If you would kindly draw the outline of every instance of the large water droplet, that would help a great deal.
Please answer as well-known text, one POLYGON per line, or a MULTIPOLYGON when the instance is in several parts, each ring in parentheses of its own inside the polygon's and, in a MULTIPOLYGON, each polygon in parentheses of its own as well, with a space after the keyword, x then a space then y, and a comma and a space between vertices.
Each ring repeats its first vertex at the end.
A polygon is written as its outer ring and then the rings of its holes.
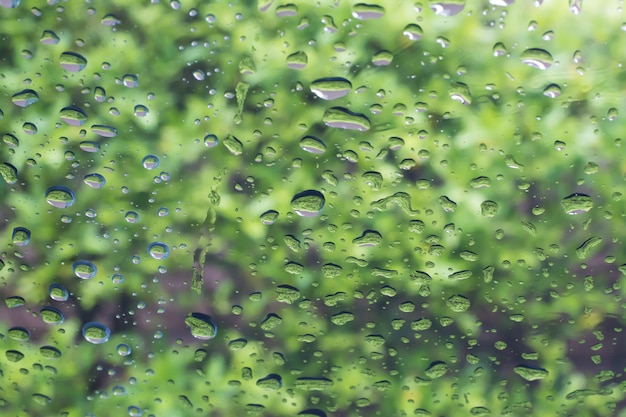
POLYGON ((165 259, 170 256, 170 251, 169 246, 162 242, 152 242, 148 247, 148 252, 151 257, 158 260, 165 259))
POLYGON ((17 227, 13 229, 12 238, 13 244, 21 247, 26 246, 30 243, 31 233, 29 229, 22 227, 17 227))
POLYGON ((319 215, 325 204, 325 198, 321 192, 314 190, 306 190, 295 195, 291 201, 291 208, 299 215, 305 217, 313 217, 319 215))
POLYGON ((106 180, 101 174, 93 173, 92 174, 88 174, 84 176, 83 180, 86 184, 92 188, 96 188, 97 189, 102 188, 106 185, 106 180))
POLYGON ((553 58, 551 54, 545 50, 537 48, 531 48, 525 50, 521 55, 521 59, 523 63, 538 69, 543 70, 548 69, 553 63, 553 58))
POLYGON ((300 140, 300 147, 304 150, 311 153, 316 154, 323 154, 326 150, 326 146, 322 140, 318 138, 311 136, 306 136, 300 140))
POLYGON ((49 294, 50 298, 56 301, 67 301, 69 297, 69 293, 67 289, 63 286, 60 284, 55 283, 50 285, 49 290, 49 294))
POLYGON ((585 194, 575 193, 566 197, 561 200, 561 204, 564 210, 567 214, 574 215, 585 213, 589 211, 593 208, 593 201, 591 197, 585 194))
POLYGON ((158 157, 154 155, 146 155, 142 160, 142 166, 146 169, 151 170, 156 168, 159 166, 160 162, 158 157))
POLYGON ((82 55, 72 52, 63 52, 60 57, 60 65, 68 71, 73 72, 78 72, 84 69, 87 65, 87 61, 82 55))
POLYGON ((82 334, 85 339, 89 342, 95 344, 100 344, 104 343, 108 341, 110 337, 110 329, 104 325, 100 323, 96 322, 89 322, 84 325, 82 329, 82 334))
POLYGON ((92 125, 91 128, 92 133, 93 133, 100 136, 109 138, 117 136, 118 132, 116 128, 114 127, 102 125, 92 125))
POLYGON ((92 279, 97 273, 97 267, 91 262, 83 260, 73 262, 73 271, 76 276, 82 279, 92 279))
POLYGON ((66 208, 70 207, 74 204, 75 200, 75 195, 73 191, 66 187, 60 186, 54 186, 49 188, 46 192, 46 201, 51 205, 58 208, 66 208))
POLYGON ((217 326, 214 322, 211 317, 205 314, 201 313, 194 312, 189 314, 185 320, 185 324, 190 328, 192 336, 195 338, 202 340, 207 340, 211 339, 215 337, 217 333, 217 326))
POLYGON ((287 67, 294 69, 301 69, 307 66, 308 61, 308 57, 306 53, 302 51, 298 51, 289 55, 287 58, 287 67))
POLYGON ((443 1, 434 1, 430 3, 430 7, 435 14, 443 16, 453 16, 459 13, 464 9, 465 5, 465 0, 445 0, 443 1))
POLYGON ((16 106, 25 108, 39 101, 39 97, 37 93, 33 90, 29 89, 26 89, 22 91, 13 95, 12 97, 12 101, 16 106))
POLYGON ((324 78, 313 81, 310 87, 311 91, 319 97, 326 100, 334 100, 343 97, 349 93, 352 88, 352 84, 346 79, 338 77, 334 77, 330 78, 324 78))
POLYGON ((5 162, 5 163, 0 164, 0 175, 7 184, 15 184, 17 181, 17 176, 18 172, 16 168, 11 164, 5 162))
POLYGON ((87 115, 82 109, 72 106, 68 106, 61 109, 60 114, 60 119, 69 125, 74 126, 82 126, 87 120, 87 115))
POLYGON ((43 322, 55 325, 64 323, 64 317, 62 313, 58 309, 51 307, 45 307, 40 310, 40 316, 43 322))
POLYGON ((354 113, 342 107, 334 107, 327 110, 324 114, 322 119, 325 124, 330 127, 352 130, 367 131, 370 127, 370 122, 364 115, 360 114, 354 113))

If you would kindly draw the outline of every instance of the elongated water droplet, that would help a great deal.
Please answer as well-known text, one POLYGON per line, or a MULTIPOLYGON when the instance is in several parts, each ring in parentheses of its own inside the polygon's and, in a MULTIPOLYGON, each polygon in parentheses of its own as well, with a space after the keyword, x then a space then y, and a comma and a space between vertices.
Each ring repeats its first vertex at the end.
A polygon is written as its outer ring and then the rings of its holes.
POLYGON ((538 69, 543 70, 548 69, 553 63, 553 58, 551 54, 545 50, 537 48, 531 48, 525 50, 521 55, 521 59, 523 63, 538 69))
POLYGON ((465 5, 465 0, 444 0, 442 1, 436 1, 430 2, 430 7, 435 14, 443 16, 453 16, 459 13, 464 9, 465 5))
POLYGON ((300 140, 300 147, 304 150, 311 153, 316 154, 323 154, 326 150, 326 146, 322 140, 318 138, 311 136, 306 136, 300 140))
POLYGON ((91 128, 92 133, 93 133, 100 136, 109 138, 117 136, 118 132, 116 128, 114 127, 102 125, 92 125, 91 128))
POLYGON ((20 92, 13 95, 11 100, 16 106, 25 108, 39 101, 39 97, 37 93, 33 90, 29 89, 25 89, 20 92))
POLYGON ((5 162, 5 163, 0 164, 0 175, 7 184, 14 184, 17 182, 18 176, 17 178, 18 173, 17 169, 11 164, 5 162))
POLYGON ((312 82, 310 87, 311 91, 319 97, 326 100, 332 100, 340 98, 350 93, 352 85, 347 79, 338 77, 333 77, 327 78, 318 79, 312 82))
POLYGON ((361 20, 374 19, 381 18, 385 13, 385 9, 379 5, 373 4, 358 3, 353 6, 352 11, 352 16, 356 18, 361 20))
POLYGON ((568 196, 561 200, 561 205, 566 213, 571 215, 575 215, 585 213, 591 210, 594 204, 592 198, 585 194, 575 193, 568 196))
POLYGON ((370 129, 370 122, 364 115, 351 112, 347 109, 342 107, 334 107, 327 110, 324 114, 322 119, 325 124, 330 127, 352 130, 366 131, 370 129))

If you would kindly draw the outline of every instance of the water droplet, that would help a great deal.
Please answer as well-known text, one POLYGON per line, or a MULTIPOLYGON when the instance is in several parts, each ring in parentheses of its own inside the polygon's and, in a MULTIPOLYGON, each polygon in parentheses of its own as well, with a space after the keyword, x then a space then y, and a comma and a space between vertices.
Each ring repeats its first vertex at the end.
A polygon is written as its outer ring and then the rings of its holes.
POLYGON ((598 236, 592 236, 583 242, 576 250, 577 257, 580 259, 585 259, 589 256, 589 252, 595 247, 600 245, 602 242, 602 238, 598 236))
POLYGON ((273 210, 269 210, 260 215, 260 219, 263 224, 268 225, 274 224, 275 222, 278 218, 279 214, 277 211, 273 210))
POLYGON ((370 122, 364 115, 351 112, 347 109, 342 107, 334 107, 327 110, 324 114, 322 119, 325 124, 330 127, 352 130, 366 131, 370 129, 370 122))
POLYGON ((470 300, 462 295, 454 295, 450 297, 446 300, 447 306, 454 312, 463 312, 470 308, 470 300))
POLYGON ((114 127, 102 125, 92 125, 91 128, 92 133, 93 133, 100 136, 110 138, 117 136, 118 132, 116 128, 114 127))
POLYGON ((82 126, 87 120, 87 114, 81 109, 77 107, 72 106, 68 106, 61 109, 60 114, 60 119, 67 124, 73 126, 82 126))
POLYGON ((464 105, 470 105, 472 101, 471 93, 468 86, 465 83, 457 82, 452 83, 449 91, 449 95, 451 99, 458 101, 464 105))
POLYGON ((325 198, 321 192, 314 190, 308 190, 296 194, 291 201, 291 208, 299 215, 305 217, 313 217, 319 215, 325 204, 325 198))
POLYGON ((60 39, 56 33, 50 30, 44 30, 40 39, 40 43, 50 45, 55 45, 59 43, 60 39))
POLYGON ((288 68, 297 69, 301 69, 305 68, 308 62, 308 57, 306 53, 302 51, 298 51, 289 55, 286 60, 288 68))
POLYGON ((407 37, 408 37, 409 40, 414 41, 420 40, 423 36, 423 30, 419 25, 415 24, 409 24, 404 28, 403 33, 403 35, 407 37))
POLYGON ((332 100, 340 98, 350 93, 353 85, 346 79, 338 77, 332 77, 330 78, 323 78, 313 81, 310 86, 311 91, 319 97, 326 100, 332 100))
POLYGON ((436 379, 442 377, 447 373, 448 369, 448 365, 444 362, 440 361, 437 361, 430 364, 428 368, 426 369, 425 374, 428 378, 432 379, 436 379))
POLYGON ((137 223, 139 220, 139 214, 133 211, 127 211, 125 215, 125 220, 129 223, 137 223))
POLYGON ((121 20, 114 15, 112 14, 107 14, 102 18, 101 23, 102 24, 106 26, 113 26, 117 25, 121 23, 121 20))
POLYGON ((561 205, 566 213, 571 215, 575 215, 585 213, 591 210, 594 204, 592 198, 585 194, 575 193, 566 197, 561 200, 561 205))
POLYGON ((60 186, 54 186, 47 189, 45 196, 47 202, 51 205, 58 208, 67 208, 72 206, 75 202, 75 195, 73 191, 66 187, 60 186))
POLYGON ((142 160, 142 166, 146 169, 151 170, 156 168, 159 166, 160 162, 158 157, 154 155, 146 155, 142 160))
POLYGON ((372 230, 365 230, 362 235, 354 239, 353 239, 352 243, 360 247, 365 247, 378 246, 382 241, 382 237, 380 233, 376 231, 372 230))
POLYGON ((304 136, 300 141, 300 145, 301 149, 314 154, 323 154, 326 150, 326 146, 322 140, 316 137, 312 136, 304 136))
POLYGON ((108 341, 110 337, 110 329, 106 326, 101 323, 95 322, 90 322, 85 324, 82 328, 82 334, 85 340, 91 343, 96 344, 102 344, 108 341))
POLYGON ((465 0, 446 0, 442 1, 436 1, 430 2, 430 7, 433 12, 437 15, 446 16, 453 16, 459 13, 464 9, 465 5, 465 0))
POLYGON ((88 141, 82 141, 79 145, 80 149, 85 152, 94 153, 99 151, 101 147, 99 146, 101 145, 96 142, 88 141))
POLYGON ((213 147, 217 146, 218 142, 218 138, 216 135, 212 134, 209 134, 204 137, 204 145, 209 148, 213 148, 213 147))
POLYGON ((13 229, 12 236, 13 244, 17 246, 23 247, 28 245, 30 241, 31 233, 27 228, 21 227, 17 227, 13 229))
POLYGON ((137 117, 144 117, 148 115, 149 113, 149 108, 143 105, 136 105, 133 110, 134 115, 137 117))
POLYGON ((283 4, 285 5, 281 5, 276 8, 276 16, 281 17, 289 17, 296 16, 298 12, 298 7, 294 4, 283 4))
POLYGON ((14 327, 10 329, 7 332, 8 337, 14 340, 23 341, 27 341, 30 337, 30 332, 26 329, 22 327, 14 327))
POLYGON ((385 13, 385 9, 379 5, 373 4, 358 3, 353 6, 352 11, 352 16, 360 20, 375 19, 383 17, 385 13))
POLYGON ((514 367, 514 372, 522 377, 528 381, 532 381, 546 378, 549 374, 549 372, 542 368, 537 368, 524 365, 514 367))
POLYGON ((499 207, 497 203, 493 201, 489 200, 486 200, 481 203, 480 207, 482 216, 486 217, 488 218, 493 217, 498 213, 499 207))
POLYGON ((55 325, 64 323, 64 317, 62 313, 58 309, 51 307, 45 307, 40 310, 40 316, 43 322, 55 325))
POLYGON ((193 337, 202 340, 207 340, 211 339, 215 337, 217 333, 217 327, 212 318, 206 314, 194 312, 189 314, 185 320, 186 326, 190 328, 193 337))
MULTIPOLYGON (((25 303, 25 299, 19 296, 10 296, 12 297, 8 297, 5 299, 5 303, 9 309, 11 309, 23 306, 25 303)), ((2 263, 2 267, 4 267, 4 263, 2 263)))
POLYGON ((87 61, 84 57, 79 54, 72 52, 63 52, 60 57, 60 65, 66 70, 72 72, 78 72, 84 69, 87 65, 87 61))
POLYGON ((162 242, 152 242, 148 247, 148 252, 151 257, 158 260, 165 259, 170 256, 170 251, 169 246, 162 242))
POLYGON ((521 59, 523 63, 538 69, 543 70, 548 69, 553 63, 553 58, 551 54, 545 50, 537 48, 531 48, 525 50, 521 55, 521 59))
POLYGON ((132 349, 128 344, 122 343, 117 345, 116 350, 119 356, 128 356, 132 353, 132 349))
POLYGON ((7 184, 15 184, 18 178, 17 177, 18 173, 17 168, 10 164, 5 162, 5 163, 0 164, 0 175, 7 184))
POLYGON ((234 136, 230 134, 229 134, 224 138, 223 143, 227 150, 232 154, 238 156, 242 154, 243 152, 243 144, 234 136))
POLYGON ((386 50, 382 50, 374 54, 372 58, 372 63, 376 66, 385 66, 390 65, 393 60, 394 56, 391 52, 386 50))
POLYGON ((22 360, 25 356, 22 352, 15 350, 8 350, 4 353, 6 357, 9 362, 18 362, 22 360))
POLYGON ((33 90, 29 89, 26 89, 22 91, 13 95, 11 100, 16 106, 24 108, 29 106, 39 101, 39 97, 37 93, 33 90))
POLYGON ((78 277, 82 279, 92 279, 97 273, 97 268, 92 262, 81 260, 73 263, 72 267, 74 274, 78 277))
POLYGON ((543 90, 543 94, 548 97, 552 98, 556 98, 561 95, 561 89, 559 85, 555 84, 550 84, 543 90))
POLYGON ((69 293, 67 289, 63 286, 60 284, 54 283, 50 285, 49 290, 49 294, 50 298, 56 301, 60 301, 62 302, 67 301, 69 297, 69 293))
POLYGON ((14 8, 18 7, 21 1, 22 0, 0 0, 0 6, 7 8, 14 8))
POLYGON ((93 174, 88 174, 84 176, 83 180, 85 184, 86 184, 92 188, 98 189, 104 187, 106 183, 106 179, 101 175, 96 173, 91 173, 93 174))
POLYGON ((61 358, 62 354, 60 350, 52 346, 44 346, 40 347, 39 351, 42 357, 48 359, 56 359, 61 358))
POLYGON ((130 74, 125 74, 122 78, 122 84, 126 87, 130 88, 134 88, 138 87, 139 83, 138 78, 136 75, 130 74))

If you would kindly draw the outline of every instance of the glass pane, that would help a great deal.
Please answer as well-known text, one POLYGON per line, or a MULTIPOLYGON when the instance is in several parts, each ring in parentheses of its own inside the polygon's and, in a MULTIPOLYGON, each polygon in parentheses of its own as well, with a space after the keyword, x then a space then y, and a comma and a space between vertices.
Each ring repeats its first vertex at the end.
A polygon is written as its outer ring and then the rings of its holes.
POLYGON ((387 416, 502 415, 625 416, 624 279, 626 275, 623 136, 625 22, 621 2, 479 0, 359 3, 355 1, 117 1, 0 0, 0 239, 0 414, 10 416, 387 416))

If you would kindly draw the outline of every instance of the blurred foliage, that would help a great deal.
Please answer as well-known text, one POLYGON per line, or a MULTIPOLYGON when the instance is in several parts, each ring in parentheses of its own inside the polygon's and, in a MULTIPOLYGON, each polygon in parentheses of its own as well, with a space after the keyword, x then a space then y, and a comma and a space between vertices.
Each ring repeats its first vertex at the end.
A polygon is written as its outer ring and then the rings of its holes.
POLYGON ((2 0, 0 12, 0 135, 2 242, 0 292, 7 303, 0 306, 0 412, 6 416, 197 415, 345 416, 466 415, 625 415, 624 322, 624 165, 622 142, 624 21, 621 1, 586 4, 558 1, 378 2, 377 6, 338 0, 286 4, 275 1, 21 1, 2 0), (291 199, 311 189, 324 196, 324 207, 318 215, 299 216, 291 199), (349 86, 349 94, 327 101, 311 88, 319 78, 349 86), (77 198, 70 207, 58 208, 45 201, 49 187, 67 187, 77 198), (95 345, 83 337, 82 327, 94 321, 110 328, 110 340, 95 345), (329 113, 358 115, 361 130, 337 128, 329 113), (94 278, 80 279, 75 272, 76 262, 97 267, 94 278), (308 135, 325 144, 313 152, 300 142, 308 135), (68 299, 59 291, 49 294, 52 283, 67 288, 68 299), (53 325, 53 313, 55 307, 65 320, 53 325), (170 249, 148 252, 155 241, 170 249))

